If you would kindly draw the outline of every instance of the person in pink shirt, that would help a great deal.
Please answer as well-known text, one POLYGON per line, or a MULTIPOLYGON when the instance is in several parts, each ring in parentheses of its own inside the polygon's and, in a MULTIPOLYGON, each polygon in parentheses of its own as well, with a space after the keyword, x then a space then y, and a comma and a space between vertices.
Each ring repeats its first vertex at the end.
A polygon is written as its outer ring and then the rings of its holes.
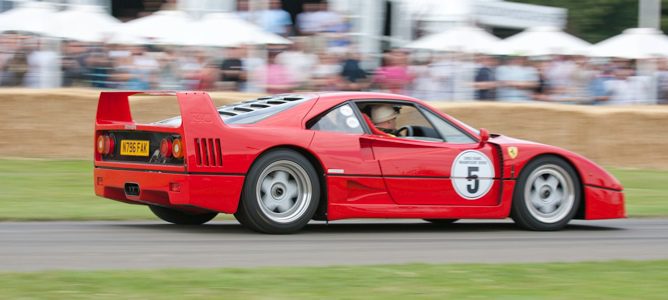
POLYGON ((276 56, 280 53, 274 50, 270 50, 269 55, 269 62, 266 68, 266 75, 265 87, 267 92, 273 94, 280 93, 284 93, 291 92, 295 87, 295 81, 293 80, 289 71, 286 67, 276 62, 276 56))
POLYGON ((397 49, 395 49, 385 55, 384 60, 385 64, 377 70, 373 81, 383 90, 393 93, 402 94, 413 79, 413 77, 408 70, 408 58, 405 52, 397 49))

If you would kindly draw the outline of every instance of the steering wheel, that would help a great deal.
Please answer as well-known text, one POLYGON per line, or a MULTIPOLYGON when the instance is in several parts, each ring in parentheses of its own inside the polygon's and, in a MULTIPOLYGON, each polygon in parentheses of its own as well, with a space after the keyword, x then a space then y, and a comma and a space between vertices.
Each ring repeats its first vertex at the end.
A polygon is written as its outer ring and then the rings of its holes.
POLYGON ((403 126, 396 131, 396 135, 398 136, 402 136, 407 137, 414 136, 414 131, 412 126, 403 126), (403 132, 404 130, 406 133, 402 135, 401 133, 403 132))

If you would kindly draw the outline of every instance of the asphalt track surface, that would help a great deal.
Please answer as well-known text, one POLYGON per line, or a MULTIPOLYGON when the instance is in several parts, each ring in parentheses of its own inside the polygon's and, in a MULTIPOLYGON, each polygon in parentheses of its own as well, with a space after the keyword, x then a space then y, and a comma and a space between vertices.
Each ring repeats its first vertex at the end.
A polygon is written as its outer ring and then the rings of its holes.
POLYGON ((668 219, 627 219, 600 221, 575 221, 562 232, 534 232, 518 230, 509 220, 481 221, 465 221, 445 226, 437 226, 418 220, 366 220, 333 222, 328 224, 319 221, 308 225, 301 233, 290 235, 267 235, 250 232, 234 221, 220 221, 201 226, 179 226, 156 222, 137 221, 105 222, 0 222, 0 271, 22 271, 64 269, 141 269, 175 267, 239 267, 284 266, 345 265, 403 263, 438 263, 563 262, 582 261, 668 259, 668 219))

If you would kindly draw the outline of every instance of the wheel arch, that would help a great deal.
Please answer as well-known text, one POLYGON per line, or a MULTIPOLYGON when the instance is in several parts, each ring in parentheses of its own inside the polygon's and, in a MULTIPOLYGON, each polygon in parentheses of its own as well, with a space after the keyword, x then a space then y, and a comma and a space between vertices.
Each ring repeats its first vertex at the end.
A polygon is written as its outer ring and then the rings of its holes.
MULTIPOLYGON (((328 190, 323 163, 321 161, 314 153, 301 146, 290 144, 284 144, 280 145, 276 145, 265 149, 257 155, 249 167, 249 171, 261 157, 271 152, 284 149, 295 151, 303 156, 311 163, 318 173, 318 178, 320 185, 320 201, 314 217, 317 220, 326 220, 327 212, 328 195, 327 190, 328 190)), ((244 186, 247 179, 247 175, 244 179, 244 186)))

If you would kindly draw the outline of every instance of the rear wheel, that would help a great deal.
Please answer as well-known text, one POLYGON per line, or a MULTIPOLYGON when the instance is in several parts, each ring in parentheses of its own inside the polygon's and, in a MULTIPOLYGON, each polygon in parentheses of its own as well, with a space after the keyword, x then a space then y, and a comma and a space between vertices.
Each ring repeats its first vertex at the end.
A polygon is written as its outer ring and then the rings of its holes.
POLYGON ((520 226, 526 229, 543 231, 558 230, 566 226, 576 213, 581 199, 581 184, 574 169, 562 159, 552 156, 544 156, 530 162, 522 172, 515 188, 511 212, 512 219, 520 226))
POLYGON ((460 219, 422 219, 433 224, 438 225, 446 225, 454 223, 458 221, 460 219))
POLYGON ((152 212, 158 217, 163 220, 170 223, 182 225, 200 225, 205 223, 213 219, 218 214, 215 212, 210 212, 195 214, 190 213, 174 209, 158 206, 150 205, 149 207, 152 212))
POLYGON ((312 218, 318 206, 320 195, 320 184, 316 170, 304 156, 292 150, 284 149, 270 152, 264 155, 257 160, 248 172, 238 210, 235 216, 242 225, 259 232, 283 234, 296 232, 305 226, 312 218))

